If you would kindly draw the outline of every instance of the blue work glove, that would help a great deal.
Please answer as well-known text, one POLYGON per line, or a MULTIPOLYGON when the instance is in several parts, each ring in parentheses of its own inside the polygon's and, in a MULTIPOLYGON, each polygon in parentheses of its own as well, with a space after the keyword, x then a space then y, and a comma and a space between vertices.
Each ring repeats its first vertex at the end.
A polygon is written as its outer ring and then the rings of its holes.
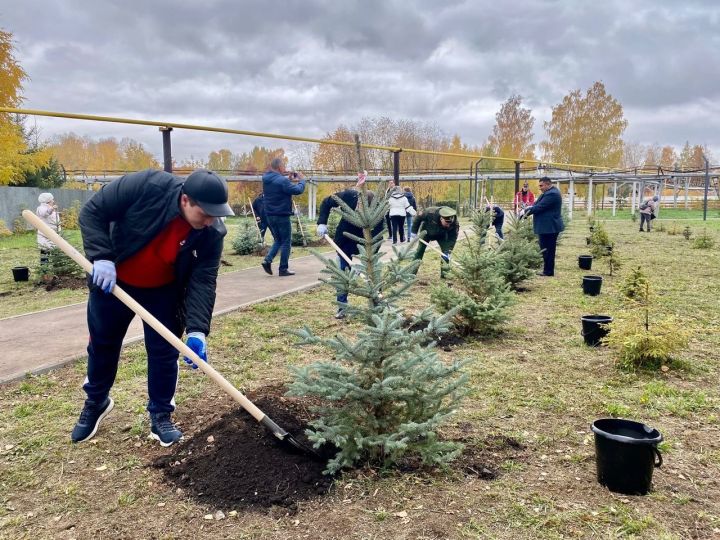
POLYGON ((317 227, 317 234, 319 237, 323 237, 327 234, 328 230, 328 229, 327 225, 323 224, 319 224, 317 227))
POLYGON ((451 257, 449 252, 447 253, 443 253, 441 257, 442 257, 443 261, 447 263, 450 263, 451 257))
POLYGON ((417 237, 417 234, 413 233, 410 234, 410 238, 411 242, 413 240, 417 237))
MULTIPOLYGON (((187 334, 186 345, 204 361, 207 362, 206 336, 201 332, 191 332, 187 334)), ((184 357, 184 361, 194 369, 199 368, 192 360, 187 357, 184 357)))
POLYGON ((117 277, 116 270, 114 262, 107 260, 97 260, 93 262, 92 280, 93 284, 102 289, 107 294, 112 292, 112 290, 116 283, 117 277))

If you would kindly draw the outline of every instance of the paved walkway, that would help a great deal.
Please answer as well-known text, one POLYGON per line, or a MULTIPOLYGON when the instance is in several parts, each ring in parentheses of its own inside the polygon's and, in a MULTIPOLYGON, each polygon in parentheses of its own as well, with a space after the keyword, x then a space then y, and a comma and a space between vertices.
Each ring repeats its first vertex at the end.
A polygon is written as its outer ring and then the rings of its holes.
MULTIPOLYGON (((28 373, 40 373, 63 365, 85 356, 88 339, 86 316, 86 302, 0 320, 0 349, 4 354, 0 355, 0 384, 24 377, 28 373)), ((291 260, 291 269, 298 273, 293 277, 277 277, 277 258, 274 264, 275 276, 269 276, 259 266, 223 274, 218 277, 217 295, 214 315, 224 314, 264 300, 310 288, 322 284, 317 280, 324 265, 315 257, 311 255, 291 260)), ((129 329, 124 344, 135 342, 143 339, 142 321, 136 316, 129 329)))

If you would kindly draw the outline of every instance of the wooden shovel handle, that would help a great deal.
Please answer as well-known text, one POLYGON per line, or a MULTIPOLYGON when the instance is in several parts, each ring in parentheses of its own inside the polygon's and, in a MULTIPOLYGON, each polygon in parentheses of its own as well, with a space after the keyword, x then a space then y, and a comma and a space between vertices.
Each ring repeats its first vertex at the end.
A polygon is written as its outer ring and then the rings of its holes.
POLYGON ((348 265, 352 266, 352 261, 349 257, 331 238, 327 233, 323 237, 335 250, 339 256, 343 258, 348 265))
MULTIPOLYGON (((439 249, 433 246, 423 239, 419 238, 417 239, 421 242, 426 246, 435 251, 443 257, 446 255, 439 249)), ((449 261, 458 266, 460 266, 460 263, 451 259, 452 260, 449 261)))
MULTIPOLYGON (((116 297, 163 337, 182 354, 192 360, 197 366, 259 422, 263 421, 266 415, 209 364, 201 359, 197 354, 119 286, 115 285, 111 293, 116 297)), ((40 231, 85 270, 90 275, 93 270, 93 265, 76 249, 54 231, 30 210, 25 210, 21 213, 24 219, 40 231)))

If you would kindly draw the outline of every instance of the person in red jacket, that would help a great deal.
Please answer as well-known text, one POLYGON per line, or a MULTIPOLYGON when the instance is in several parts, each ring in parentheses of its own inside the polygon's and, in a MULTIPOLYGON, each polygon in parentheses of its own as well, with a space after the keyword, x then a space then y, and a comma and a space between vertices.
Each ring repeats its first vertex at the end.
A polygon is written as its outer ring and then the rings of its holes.
MULTIPOLYGON (((86 441, 94 436, 101 422, 115 406, 110 394, 116 375, 123 340, 135 313, 111 293, 116 283, 179 338, 185 330, 188 345, 202 360, 207 361, 206 337, 209 333, 216 292, 216 282, 226 229, 220 217, 234 215, 228 204, 228 189, 226 181, 211 171, 201 169, 194 172, 184 181, 165 171, 149 170, 128 174, 102 187, 82 208, 79 219, 85 253, 93 265, 87 312, 89 335, 87 375, 83 387, 87 397, 79 419, 71 434, 72 442, 86 441)), ((148 410, 151 423, 151 437, 168 447, 183 436, 171 419, 178 376, 178 351, 153 329, 145 324, 144 333, 148 362, 148 410)))
POLYGON ((533 193, 529 190, 529 186, 526 181, 520 191, 516 193, 514 201, 514 205, 515 213, 518 214, 522 211, 531 206, 535 203, 535 197, 533 193))

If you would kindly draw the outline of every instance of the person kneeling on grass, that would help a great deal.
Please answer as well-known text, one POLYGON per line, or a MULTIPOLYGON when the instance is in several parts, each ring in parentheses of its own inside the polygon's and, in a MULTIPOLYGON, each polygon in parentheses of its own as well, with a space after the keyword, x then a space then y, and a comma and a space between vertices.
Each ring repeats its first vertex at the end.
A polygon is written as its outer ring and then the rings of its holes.
MULTIPOLYGON (((116 283, 178 337, 187 332, 187 344, 202 360, 207 361, 205 338, 209 333, 216 292, 216 282, 226 229, 220 217, 234 215, 228 204, 228 188, 225 180, 209 170, 196 170, 184 182, 166 171, 149 170, 128 174, 102 187, 82 208, 79 219, 85 253, 93 265, 87 311, 89 334, 87 374, 83 388, 88 397, 71 435, 72 442, 86 441, 94 436, 101 422, 113 408, 114 403, 109 394, 115 380, 123 340, 135 313, 111 293, 116 283)), ((171 419, 178 376, 178 351, 146 323, 144 333, 148 362, 148 410, 151 422, 151 437, 168 447, 183 436, 171 419)), ((189 358, 186 362, 196 367, 189 358)))
MULTIPOLYGON (((350 259, 359 252, 358 243, 344 234, 345 232, 363 238, 363 229, 342 218, 339 223, 335 232, 334 241, 338 246, 350 259)), ((331 209, 340 205, 333 196, 328 196, 322 201, 317 222, 317 236, 324 237, 328 231, 327 225, 331 209)), ((351 208, 357 209, 361 199, 358 189, 348 189, 334 194, 351 208)), ((348 293, 337 292, 336 298, 338 308, 335 319, 343 319, 346 315, 348 293)), ((385 225, 381 220, 374 228, 372 232, 373 237, 381 233, 385 225)), ((350 265, 338 254, 338 262, 340 269, 344 271, 350 265)), ((372 203, 374 196, 373 191, 367 191, 368 204, 372 203)))
MULTIPOLYGON (((459 233, 459 224, 456 211, 452 207, 443 206, 441 207, 430 207, 419 213, 417 215, 413 221, 411 238, 414 238, 422 226, 426 234, 424 238, 425 242, 437 241, 440 248, 443 253, 443 262, 449 263, 452 250, 454 249, 459 233)), ((418 246, 414 257, 417 261, 422 259, 426 249, 426 245, 422 242, 418 242, 418 246)), ((441 265, 441 278, 445 278, 447 273, 447 265, 441 265)))

